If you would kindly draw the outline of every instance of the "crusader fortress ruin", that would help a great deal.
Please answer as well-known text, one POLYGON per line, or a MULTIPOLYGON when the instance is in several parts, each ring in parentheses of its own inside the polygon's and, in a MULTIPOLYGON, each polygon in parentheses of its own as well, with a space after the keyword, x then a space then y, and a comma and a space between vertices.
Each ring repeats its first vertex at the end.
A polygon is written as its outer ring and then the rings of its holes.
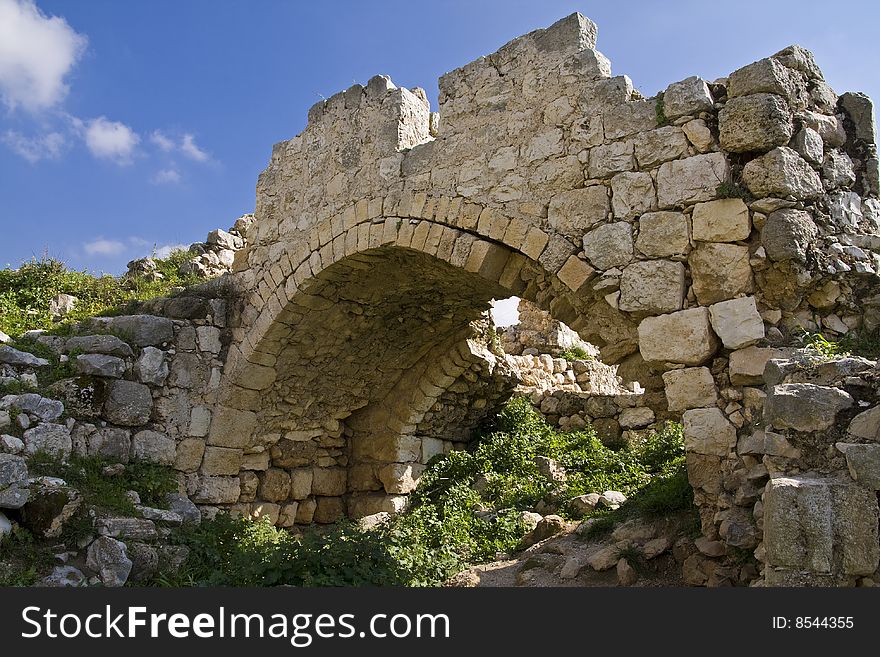
MULTIPOLYGON (((132 336, 121 356, 135 364, 131 375, 107 380, 105 395, 89 411, 132 437, 131 449, 177 468, 182 490, 203 511, 261 512, 285 527, 402 510, 426 463, 433 455, 465 447, 475 426, 509 396, 517 382, 530 388, 533 403, 562 429, 592 423, 602 432, 638 431, 668 418, 683 421, 689 474, 706 540, 755 553, 765 585, 853 584, 877 573, 880 470, 880 370, 875 362, 855 357, 814 365, 789 348, 804 330, 839 335, 880 326, 880 187, 873 106, 862 93, 835 94, 809 52, 794 45, 711 83, 694 76, 647 99, 596 50, 597 27, 575 13, 440 78, 439 110, 432 113, 424 90, 400 88, 381 75, 314 105, 303 133, 276 145, 257 186, 255 214, 228 273, 180 296, 143 303, 140 315, 94 320, 132 336), (598 356, 572 369, 528 355, 504 355, 480 331, 490 300, 518 296, 571 328, 598 356), (542 376, 569 392, 542 394, 542 376)), ((78 422, 68 443, 110 440, 78 422)))

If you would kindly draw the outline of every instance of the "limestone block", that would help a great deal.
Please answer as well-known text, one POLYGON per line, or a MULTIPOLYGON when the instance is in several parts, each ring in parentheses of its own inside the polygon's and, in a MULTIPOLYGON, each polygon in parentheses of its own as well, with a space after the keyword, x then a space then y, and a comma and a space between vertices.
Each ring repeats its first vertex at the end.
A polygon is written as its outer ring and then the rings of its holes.
POLYGON ((25 459, 18 456, 7 454, 0 454, 0 509, 19 509, 28 501, 29 497, 28 471, 25 459))
POLYGON ((203 437, 207 436, 210 427, 211 417, 211 410, 204 406, 196 406, 191 409, 188 434, 193 437, 203 437))
POLYGON ((139 381, 143 383, 158 386, 163 385, 169 374, 169 369, 165 359, 165 352, 157 348, 148 346, 143 348, 141 355, 135 363, 133 370, 139 381))
POLYGON ((90 322, 102 327, 108 332, 125 336, 125 341, 136 347, 157 346, 172 340, 174 335, 174 328, 173 321, 169 318, 150 315, 132 315, 126 316, 91 318, 90 322))
POLYGON ((824 143, 821 136, 814 130, 808 127, 804 127, 794 136, 791 142, 791 147, 803 158, 807 161, 813 164, 818 164, 823 161, 824 151, 824 143))
POLYGON ((606 219, 610 210, 610 200, 608 190, 605 186, 599 185, 562 192, 551 198, 548 211, 548 224, 556 232, 578 242, 586 231, 606 219))
POLYGON ((856 482, 875 490, 880 490, 880 445, 869 445, 838 442, 836 446, 845 456, 850 475, 856 482))
POLYGON ((725 348, 732 349, 740 349, 751 345, 764 338, 764 322, 757 310, 754 297, 749 296, 716 303, 709 307, 710 319, 713 329, 722 341, 725 348))
POLYGON ((49 455, 64 459, 69 458, 72 448, 72 441, 70 432, 65 425, 42 423, 35 427, 24 431, 23 438, 26 451, 30 456, 39 452, 44 452, 49 455))
POLYGON ((733 242, 748 239, 751 231, 751 225, 748 208, 742 200, 737 198, 730 198, 697 204, 694 208, 692 219, 692 232, 694 240, 709 242, 733 242))
POLYGON ((875 492, 857 484, 807 475, 790 477, 771 477, 764 494, 764 542, 768 566, 824 574, 869 575, 877 569, 879 559, 877 519, 878 513, 877 498, 875 492))
POLYGON ((203 461, 201 467, 201 473, 208 475, 237 475, 242 468, 242 451, 237 449, 209 446, 205 450, 203 461))
POLYGON ((245 411, 222 406, 218 406, 215 410, 215 417, 209 435, 208 443, 217 446, 237 448, 251 448, 252 435, 257 425, 256 414, 250 411, 245 411))
POLYGON ((737 97, 763 93, 776 94, 789 99, 793 92, 793 85, 788 70, 774 58, 765 58, 741 68, 731 74, 728 80, 728 96, 732 99, 737 97))
POLYGON ((289 471, 290 477, 290 498, 297 500, 304 500, 312 494, 312 485, 314 474, 312 468, 297 468, 289 471))
POLYGON ((805 160, 798 155, 796 151, 784 146, 780 146, 745 164, 742 175, 742 182, 756 198, 771 197, 785 198, 791 196, 797 199, 810 200, 820 196, 824 191, 820 177, 805 160))
POLYGON ((687 217, 680 212, 661 211, 643 214, 638 222, 639 234, 635 244, 639 252, 650 257, 665 257, 675 255, 686 254, 690 248, 690 243, 687 217))
POLYGON ((192 501, 202 504, 233 504, 237 502, 240 496, 241 489, 239 477, 223 476, 200 476, 197 481, 195 493, 191 497, 192 501))
POLYGON ((700 454, 690 451, 686 451, 686 463, 689 482, 694 489, 703 491, 712 496, 716 496, 722 491, 722 470, 721 465, 722 457, 700 454))
POLYGON ((712 133, 704 120, 700 119, 695 119, 688 122, 681 127, 691 144, 701 153, 705 153, 711 150, 714 141, 712 133))
POLYGON ((270 451, 263 451, 258 453, 248 454, 243 454, 241 458, 241 462, 240 466, 242 470, 264 471, 269 468, 271 461, 270 451))
POLYGON ((343 495, 347 489, 347 474, 345 469, 339 468, 314 468, 313 472, 312 487, 312 493, 316 495, 329 496, 343 495))
POLYGON ((708 308, 693 308, 655 317, 646 317, 638 326, 639 349, 645 361, 654 362, 672 362, 690 365, 700 365, 712 356, 718 347, 717 338, 711 329, 708 308))
POLYGON ((578 292, 587 282, 595 276, 596 272, 592 267, 583 260, 575 256, 570 256, 566 262, 558 272, 557 276, 561 282, 574 292, 578 292))
POLYGON ((619 418, 619 423, 622 428, 627 429, 644 428, 654 422, 655 418, 654 411, 646 407, 638 407, 634 408, 626 408, 621 411, 619 418))
POLYGON ((130 346, 118 337, 114 335, 102 335, 82 336, 74 336, 67 339, 64 346, 64 351, 67 353, 73 352, 82 353, 96 353, 125 358, 129 358, 133 357, 133 352, 130 346))
POLYGON ((672 120, 687 115, 694 115, 704 111, 710 111, 713 107, 713 101, 711 93, 706 82, 699 77, 693 76, 681 81, 670 84, 666 89, 663 95, 663 111, 666 118, 672 120))
POLYGON ((277 526, 286 528, 293 527, 296 521, 296 517, 298 510, 298 502, 293 502, 282 505, 279 512, 278 518, 276 522, 277 526))
POLYGON ((201 351, 207 352, 215 355, 220 353, 222 347, 220 339, 220 329, 210 326, 199 326, 196 330, 199 347, 201 351))
POLYGON ((128 579, 133 565, 127 554, 125 543, 109 537, 100 536, 88 546, 86 564, 88 568, 97 574, 103 586, 112 587, 122 587, 128 579))
POLYGON ((633 259, 633 246, 632 227, 628 222, 620 222, 602 225, 583 236, 584 253, 596 269, 603 270, 625 266, 633 259))
POLYGON ((876 143, 877 139, 874 108, 871 100, 866 94, 855 92, 848 92, 841 95, 839 99, 839 104, 849 117, 853 124, 855 138, 870 144, 876 143))
MULTIPOLYGON (((152 430, 147 430, 136 433, 131 439, 131 459, 138 460, 165 465, 172 465, 176 458, 176 444, 174 440, 166 435, 152 430)), ((236 472, 222 474, 235 474, 236 472)))
POLYGON ((620 173, 611 180, 612 198, 612 208, 616 219, 630 219, 650 211, 657 209, 657 199, 653 181, 651 175, 646 173, 620 173))
POLYGON ((837 413, 852 406, 854 401, 849 394, 838 388, 805 383, 791 383, 771 386, 764 407, 764 423, 777 429, 793 429, 797 431, 818 431, 830 428, 835 422, 837 413))
POLYGON ((135 426, 142 425, 149 421, 152 410, 153 402, 149 388, 144 384, 123 380, 116 380, 109 384, 107 390, 107 398, 104 404, 103 411, 105 418, 115 424, 125 426, 135 426))
POLYGON ((763 383, 763 377, 764 367, 769 359, 782 357, 782 353, 775 349, 751 346, 734 351, 730 355, 729 366, 730 370, 729 374, 731 383, 735 385, 753 385, 763 383))
POLYGON ((681 128, 674 126, 665 126, 660 128, 640 134, 635 143, 635 155, 638 166, 642 170, 653 168, 664 162, 684 157, 688 154, 688 140, 681 128))
POLYGON ((673 312, 681 309, 685 295, 685 271, 683 263, 664 260, 650 260, 632 263, 624 269, 620 279, 620 289, 619 308, 624 311, 657 314, 673 312))
POLYGON ((99 354, 84 354, 77 356, 75 366, 77 373, 89 376, 95 376, 107 378, 120 378, 125 374, 126 368, 125 360, 117 357, 99 354))
POLYGON ((312 522, 314 517, 314 513, 317 505, 314 498, 309 498, 304 500, 299 501, 295 519, 296 523, 301 524, 308 524, 312 522))
POLYGON ((741 293, 748 293, 752 291, 752 272, 749 260, 749 251, 747 246, 732 244, 709 242, 701 242, 690 254, 688 260, 693 281, 693 291, 700 304, 708 305, 732 298, 741 293))
POLYGON ((762 243, 769 259, 775 261, 790 261, 805 262, 808 249, 815 241, 818 235, 818 230, 809 213, 801 210, 791 209, 780 209, 770 214, 761 233, 762 243))
POLYGON ((589 164, 587 168, 587 178, 592 179, 597 179, 609 177, 617 173, 628 171, 632 171, 635 167, 634 146, 632 141, 625 142, 613 142, 590 149, 589 156, 589 164))
POLYGON ((415 490, 418 484, 418 480, 425 468, 419 464, 407 464, 393 463, 383 467, 378 471, 378 476, 382 483, 386 492, 392 494, 405 494, 410 493, 415 490))
MULTIPOLYGON (((86 453, 90 456, 100 456, 111 459, 121 463, 128 463, 131 450, 131 435, 128 430, 111 427, 107 427, 96 431, 87 437, 87 448, 86 453)), ((79 452, 79 445, 77 451, 79 452)))
POLYGON ((258 498, 272 502, 282 502, 288 499, 290 491, 290 476, 287 471, 277 468, 271 468, 259 474, 260 484, 258 491, 258 498))
POLYGON ((826 189, 835 189, 839 187, 850 187, 855 183, 856 178, 852 160, 846 153, 838 151, 831 151, 825 155, 822 166, 822 174, 826 189))
POLYGON ((684 411, 682 418, 686 451, 711 456, 726 457, 731 449, 735 448, 737 440, 736 429, 728 420, 719 408, 700 408, 684 411))
POLYGON ((669 411, 682 411, 696 408, 715 407, 718 397, 715 382, 709 369, 705 367, 695 367, 668 371, 662 374, 669 411))
POLYGON ((336 522, 345 516, 345 506, 343 500, 338 497, 315 497, 316 505, 313 518, 314 522, 322 524, 328 524, 336 522))
POLYGON ((766 151, 788 143, 793 133, 792 114, 787 102, 777 94, 760 93, 731 99, 719 113, 719 125, 720 143, 723 149, 730 152, 766 151))
POLYGON ((718 185, 730 180, 730 168, 726 158, 722 153, 706 153, 679 160, 667 162, 660 166, 657 176, 657 194, 659 207, 663 209, 679 207, 693 203, 712 200, 716 197, 718 185))
POLYGON ((177 445, 174 463, 174 468, 182 472, 195 472, 200 467, 205 449, 205 441, 200 439, 188 438, 183 440, 177 445))
POLYGON ((241 489, 239 501, 242 502, 253 502, 256 498, 260 482, 257 473, 250 471, 244 471, 239 474, 241 489))
POLYGON ((849 437, 880 442, 880 405, 859 413, 850 423, 847 432, 849 437))

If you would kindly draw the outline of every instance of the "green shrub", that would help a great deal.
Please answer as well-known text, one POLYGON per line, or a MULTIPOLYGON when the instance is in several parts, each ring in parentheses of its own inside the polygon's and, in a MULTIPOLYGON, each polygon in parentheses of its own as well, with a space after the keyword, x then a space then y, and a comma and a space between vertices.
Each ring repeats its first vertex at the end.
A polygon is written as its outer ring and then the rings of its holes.
POLYGON ((733 182, 726 181, 716 186, 716 194, 718 198, 739 198, 748 203, 754 200, 753 195, 745 188, 733 182))
POLYGON ((594 358, 581 347, 577 346, 572 346, 562 351, 558 356, 570 362, 577 360, 594 360, 594 358))

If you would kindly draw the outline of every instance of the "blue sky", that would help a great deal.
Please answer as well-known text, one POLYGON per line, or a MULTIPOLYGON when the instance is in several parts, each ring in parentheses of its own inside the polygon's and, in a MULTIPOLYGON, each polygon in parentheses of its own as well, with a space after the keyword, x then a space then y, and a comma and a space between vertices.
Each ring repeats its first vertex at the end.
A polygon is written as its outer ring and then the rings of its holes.
POLYGON ((711 80, 796 42, 812 50, 835 91, 859 90, 880 99, 880 44, 876 34, 880 5, 875 0, 834 4, 808 1, 664 2, 653 1, 599 2, 552 0, 319 1, 139 0, 0 0, 0 268, 43 254, 61 258, 77 269, 120 273, 128 260, 147 255, 155 248, 203 240, 210 229, 229 226, 238 215, 253 210, 255 180, 268 161, 273 143, 292 137, 304 127, 308 108, 317 101, 377 73, 389 74, 398 86, 424 86, 435 110, 438 76, 496 49, 509 40, 578 10, 599 24, 599 49, 611 59, 615 74, 627 73, 644 95, 652 95, 671 82, 696 74, 711 80))

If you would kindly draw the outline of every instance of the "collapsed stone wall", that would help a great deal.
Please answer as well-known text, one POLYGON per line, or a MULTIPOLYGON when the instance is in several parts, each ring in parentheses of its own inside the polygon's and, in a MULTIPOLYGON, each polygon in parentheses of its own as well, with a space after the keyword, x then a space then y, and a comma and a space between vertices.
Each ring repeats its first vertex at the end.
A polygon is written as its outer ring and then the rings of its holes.
POLYGON ((519 299, 518 308, 519 320, 517 324, 497 329, 504 352, 510 355, 533 355, 548 354, 552 356, 559 356, 564 352, 575 348, 583 351, 585 355, 598 358, 599 350, 583 340, 572 330, 563 323, 553 319, 550 315, 533 304, 519 299))

